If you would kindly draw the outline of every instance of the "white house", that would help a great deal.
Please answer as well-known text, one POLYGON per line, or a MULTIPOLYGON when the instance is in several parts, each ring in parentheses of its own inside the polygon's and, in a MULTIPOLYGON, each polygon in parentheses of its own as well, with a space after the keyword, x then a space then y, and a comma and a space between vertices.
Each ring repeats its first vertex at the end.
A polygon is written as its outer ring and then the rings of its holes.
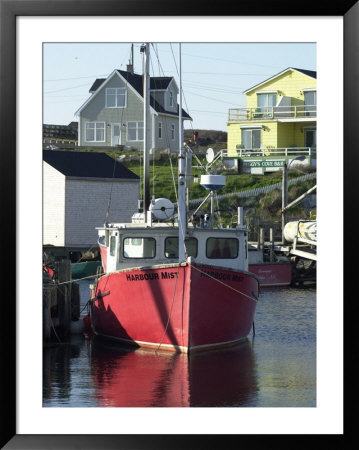
POLYGON ((125 167, 120 163, 104 153, 43 150, 43 245, 50 245, 75 249, 88 249, 96 245, 98 237, 96 227, 103 226, 105 221, 130 222, 132 216, 137 210, 140 180, 138 176, 125 167))
MULTIPOLYGON (((93 147, 104 147, 122 145, 139 150, 143 150, 144 121, 143 76, 134 73, 129 66, 127 71, 115 70, 105 79, 96 79, 89 90, 91 95, 81 107, 74 113, 79 117, 78 140, 80 146, 93 147)), ((150 110, 149 119, 150 148, 154 150, 167 150, 171 152, 178 152, 179 140, 179 105, 177 100, 179 89, 173 77, 150 77, 150 110)), ((192 120, 186 111, 182 109, 182 120, 192 120)))

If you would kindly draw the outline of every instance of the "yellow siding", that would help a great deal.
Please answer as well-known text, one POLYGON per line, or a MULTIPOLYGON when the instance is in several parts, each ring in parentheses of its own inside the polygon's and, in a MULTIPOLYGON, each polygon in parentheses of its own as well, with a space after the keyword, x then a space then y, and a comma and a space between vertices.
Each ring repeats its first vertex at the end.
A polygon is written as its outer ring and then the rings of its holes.
POLYGON ((236 147, 236 145, 241 143, 241 132, 240 125, 242 124, 237 123, 235 124, 228 124, 227 129, 227 146, 228 156, 237 156, 236 147))
MULTIPOLYGON (((256 120, 236 123, 228 123, 227 127, 228 135, 228 143, 227 147, 229 156, 237 156, 236 146, 241 144, 241 126, 259 125, 263 127, 261 137, 261 147, 287 148, 293 146, 300 147, 304 147, 304 137, 303 126, 317 125, 314 123, 279 123, 276 121, 266 121, 260 122, 256 120)), ((257 91, 274 90, 278 91, 277 104, 281 96, 290 97, 292 106, 304 104, 304 96, 303 89, 316 89, 316 80, 300 72, 290 70, 267 82, 262 84, 246 94, 246 100, 247 108, 257 108, 257 91)))
MULTIPOLYGON (((241 126, 247 126, 247 128, 250 124, 247 120, 247 122, 228 124, 227 128, 228 136, 227 146, 228 156, 237 156, 236 146, 241 144, 242 140, 241 130, 241 126)), ((277 147, 278 129, 278 122, 261 122, 256 121, 255 126, 261 126, 265 129, 262 128, 261 139, 261 148, 265 148, 268 146, 277 147)))
POLYGON ((248 109, 257 107, 257 96, 256 92, 264 90, 275 90, 279 91, 279 95, 277 97, 277 104, 282 96, 291 97, 293 106, 301 104, 304 104, 304 94, 302 90, 316 88, 316 80, 299 72, 290 70, 268 82, 259 86, 254 90, 246 94, 246 101, 248 109))

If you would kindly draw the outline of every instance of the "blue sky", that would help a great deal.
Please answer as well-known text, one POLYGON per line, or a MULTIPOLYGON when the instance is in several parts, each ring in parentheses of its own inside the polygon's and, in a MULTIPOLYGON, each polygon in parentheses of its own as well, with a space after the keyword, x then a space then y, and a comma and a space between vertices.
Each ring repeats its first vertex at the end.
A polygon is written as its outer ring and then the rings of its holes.
MULTIPOLYGON (((245 107, 245 98, 243 91, 289 67, 293 67, 310 70, 316 70, 316 43, 181 43, 182 65, 183 106, 193 119, 193 123, 185 122, 185 129, 210 129, 226 131, 226 122, 229 108, 245 107)), ((65 125, 77 119, 74 112, 89 98, 89 89, 96 78, 105 78, 115 69, 125 70, 130 58, 131 47, 130 43, 43 43, 43 123, 65 125)), ((178 43, 159 43, 151 45, 151 55, 150 72, 152 76, 175 76, 178 86, 178 43)), ((140 51, 141 43, 134 43, 134 69, 136 73, 142 73, 142 57, 140 51)))

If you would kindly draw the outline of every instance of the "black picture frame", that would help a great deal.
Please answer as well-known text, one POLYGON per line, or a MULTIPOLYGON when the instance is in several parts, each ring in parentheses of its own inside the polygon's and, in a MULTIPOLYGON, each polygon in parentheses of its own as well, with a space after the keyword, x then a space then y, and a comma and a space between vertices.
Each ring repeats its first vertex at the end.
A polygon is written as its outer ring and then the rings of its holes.
MULTIPOLYGON (((21 16, 186 16, 226 16, 230 10, 232 16, 303 16, 303 11, 309 12, 308 16, 342 16, 344 21, 344 205, 347 214, 345 224, 345 236, 355 236, 353 213, 349 215, 353 208, 354 194, 351 193, 359 164, 356 146, 359 141, 359 119, 358 115, 359 93, 359 1, 343 1, 335 3, 301 1, 296 4, 287 1, 263 2, 238 2, 234 4, 225 0, 218 4, 184 1, 174 4, 168 1, 158 0, 89 0, 85 2, 69 0, 0 0, 0 139, 1 201, 3 240, 3 255, 2 276, 3 284, 1 340, 1 359, 2 373, 1 400, 2 413, 1 426, 1 448, 12 449, 123 449, 171 449, 198 448, 204 445, 208 448, 228 448, 265 439, 276 436, 251 435, 115 435, 17 435, 16 430, 16 285, 16 251, 14 233, 17 216, 16 203, 16 17, 21 16)), ((353 302, 346 305, 346 325, 349 330, 354 329, 355 310, 353 302)), ((355 271, 348 266, 344 276, 344 285, 347 290, 355 271)), ((345 428, 346 434, 352 431, 352 418, 347 420, 345 428)), ((349 372, 355 358, 347 357, 346 362, 349 372)), ((306 442, 308 436, 296 436, 298 444, 306 442)), ((344 256, 349 254, 348 238, 344 243, 344 256)), ((346 408, 350 407, 347 397, 346 408)))

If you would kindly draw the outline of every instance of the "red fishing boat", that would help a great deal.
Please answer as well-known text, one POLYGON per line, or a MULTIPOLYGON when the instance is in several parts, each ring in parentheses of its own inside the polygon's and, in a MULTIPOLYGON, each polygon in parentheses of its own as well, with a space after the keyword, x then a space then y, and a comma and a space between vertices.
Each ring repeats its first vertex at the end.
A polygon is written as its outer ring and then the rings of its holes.
MULTIPOLYGON (((93 332, 98 335, 143 347, 158 348, 186 353, 198 350, 235 344, 249 334, 253 323, 258 295, 259 281, 256 275, 248 271, 248 230, 243 224, 240 210, 237 228, 214 228, 213 223, 213 192, 224 185, 225 177, 217 175, 202 176, 201 184, 210 191, 211 205, 211 214, 201 216, 198 225, 195 221, 189 225, 186 203, 186 185, 189 179, 186 169, 182 132, 180 133, 177 218, 174 214, 175 207, 167 198, 149 200, 148 147, 145 136, 144 143, 144 210, 133 217, 132 223, 110 223, 98 229, 103 272, 92 287, 90 311, 93 332)), ((149 85, 148 62, 148 43, 144 52, 145 58, 144 93, 149 85)), ((144 130, 147 126, 149 95, 145 95, 144 130)), ((181 84, 180 85, 179 124, 182 131, 181 84)))
POLYGON ((278 286, 289 286, 292 281, 292 266, 290 262, 283 262, 265 263, 258 264, 250 264, 249 269, 252 273, 256 274, 259 280, 261 287, 278 286))

